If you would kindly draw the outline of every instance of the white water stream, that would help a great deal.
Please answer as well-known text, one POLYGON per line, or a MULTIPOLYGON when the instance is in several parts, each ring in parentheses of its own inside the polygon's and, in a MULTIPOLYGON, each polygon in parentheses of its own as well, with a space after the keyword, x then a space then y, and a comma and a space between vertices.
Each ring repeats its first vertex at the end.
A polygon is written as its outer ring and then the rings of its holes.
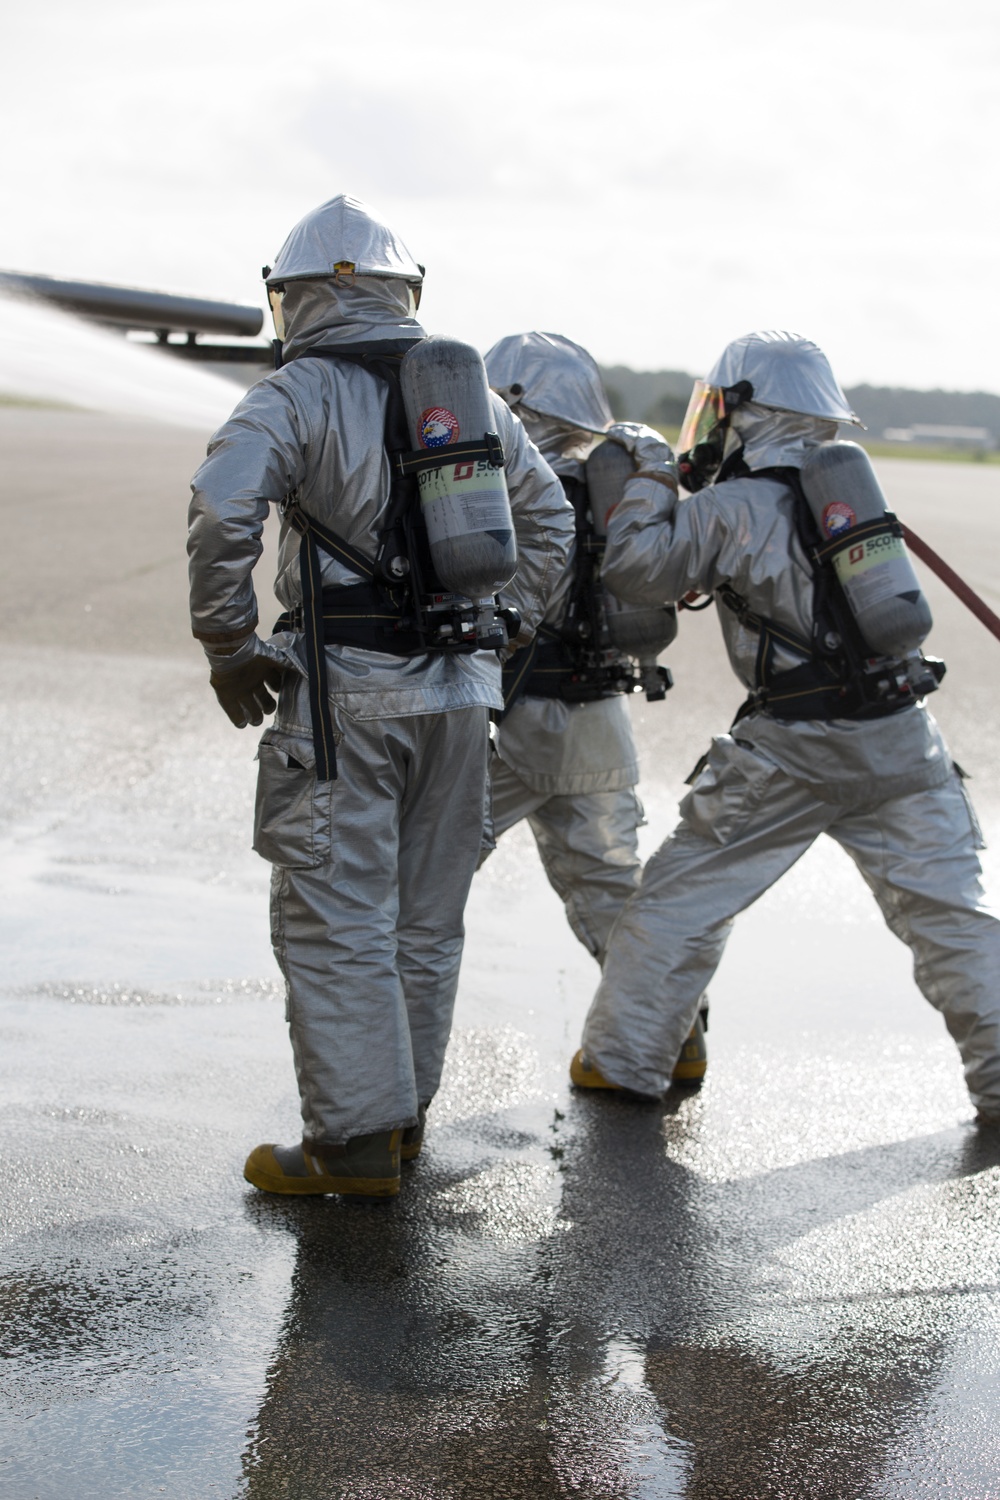
POLYGON ((239 384, 185 361, 30 300, 0 296, 0 395, 150 419, 211 432, 227 418, 241 395, 239 384))

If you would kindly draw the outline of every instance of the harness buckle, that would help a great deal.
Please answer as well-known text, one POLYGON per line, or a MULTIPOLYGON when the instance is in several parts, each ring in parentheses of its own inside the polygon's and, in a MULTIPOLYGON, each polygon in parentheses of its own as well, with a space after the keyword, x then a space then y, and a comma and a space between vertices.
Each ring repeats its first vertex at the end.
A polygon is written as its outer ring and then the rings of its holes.
POLYGON ((309 529, 309 518, 301 509, 297 492, 286 495, 277 505, 279 517, 286 522, 301 536, 305 536, 309 529))

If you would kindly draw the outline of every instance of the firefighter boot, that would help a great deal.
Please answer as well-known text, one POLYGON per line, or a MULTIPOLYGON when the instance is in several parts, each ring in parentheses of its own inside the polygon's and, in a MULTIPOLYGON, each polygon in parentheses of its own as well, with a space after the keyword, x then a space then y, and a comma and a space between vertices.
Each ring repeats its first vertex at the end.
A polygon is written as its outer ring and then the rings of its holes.
POLYGON ((572 1084, 580 1089, 610 1091, 618 1093, 622 1099, 637 1103, 649 1104, 662 1102, 661 1097, 632 1090, 608 1081, 583 1051, 579 1050, 573 1056, 570 1066, 570 1079, 572 1084))
POLYGON ((674 1066, 671 1076, 672 1083, 686 1085, 699 1085, 705 1077, 708 1057, 705 1033, 707 1012, 700 1011, 689 1034, 682 1047, 680 1055, 674 1066))
POLYGON ((570 1075, 571 1083, 577 1087, 591 1089, 608 1089, 623 1092, 618 1086, 606 1080, 594 1064, 587 1058, 582 1050, 578 1050, 573 1056, 570 1066, 570 1075))
POLYGON ((412 1160, 419 1156, 423 1140, 428 1105, 421 1103, 418 1107, 418 1119, 417 1124, 403 1130, 400 1154, 402 1160, 407 1161, 412 1160))
POLYGON ((257 1146, 244 1166, 244 1179, 265 1192, 291 1195, 343 1194, 370 1197, 388 1197, 398 1194, 400 1179, 400 1148, 403 1132, 399 1129, 355 1137, 340 1145, 305 1143, 290 1147, 267 1144, 257 1146))

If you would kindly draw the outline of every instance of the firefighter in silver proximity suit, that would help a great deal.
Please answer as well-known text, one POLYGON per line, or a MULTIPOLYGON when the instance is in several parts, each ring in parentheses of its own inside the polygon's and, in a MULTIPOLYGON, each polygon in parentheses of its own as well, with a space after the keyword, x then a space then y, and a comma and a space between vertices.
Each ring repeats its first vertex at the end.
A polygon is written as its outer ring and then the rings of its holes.
MULTIPOLYGON (((641 877, 636 835, 644 814, 635 790, 639 775, 637 748, 623 691, 612 691, 588 701, 568 701, 560 692, 561 681, 570 676, 571 653, 558 638, 571 599, 588 587, 589 563, 584 547, 589 520, 585 460, 604 435, 629 450, 638 471, 675 480, 674 459, 669 444, 652 429, 633 423, 615 423, 596 362, 585 349, 561 335, 535 331, 503 337, 484 357, 490 383, 520 418, 531 438, 561 480, 578 516, 577 553, 540 631, 530 667, 515 655, 504 671, 506 705, 491 766, 493 835, 497 838, 526 817, 550 883, 563 902, 572 931, 602 965, 611 927, 641 877), (581 585, 572 590, 575 569, 581 585)), ((707 1069, 704 1027, 700 1014, 672 1073, 676 1081, 699 1082, 707 1069)))
POLYGON ((968 1087, 981 1119, 1000 1119, 1000 922, 987 905, 982 888, 978 830, 958 772, 925 703, 902 693, 872 716, 830 717, 839 702, 859 701, 864 680, 821 689, 808 715, 791 719, 779 688, 783 672, 802 690, 811 669, 801 652, 776 644, 775 631, 809 643, 816 604, 813 569, 796 527, 796 473, 818 445, 836 437, 837 422, 856 422, 821 350, 805 339, 785 333, 755 333, 729 345, 706 381, 697 385, 681 439, 681 478, 694 493, 683 501, 637 477, 610 522, 604 574, 613 590, 630 600, 683 598, 687 591, 716 592, 729 661, 751 695, 730 733, 718 736, 681 804, 679 825, 645 867, 641 886, 617 924, 570 1076, 581 1086, 624 1088, 650 1097, 660 1094, 701 997, 719 962, 734 918, 789 869, 822 832, 834 838, 854 860, 893 932, 913 950, 915 979, 922 993, 942 1014, 961 1055, 968 1087), (773 659, 760 649, 767 628, 773 659))
MULTIPOLYGON (((266 278, 281 346, 282 367, 253 387, 211 441, 207 458, 194 478, 189 540, 192 624, 207 653, 216 694, 236 725, 257 724, 275 707, 269 691, 280 685, 276 722, 261 738, 254 846, 272 865, 272 945, 287 982, 287 1016, 302 1105, 302 1145, 257 1147, 244 1172, 257 1187, 275 1192, 389 1195, 399 1190, 399 1160, 419 1151, 424 1111, 438 1085, 451 1022, 463 940, 462 912, 480 849, 486 788, 489 708, 501 706, 500 667, 495 654, 393 653, 364 634, 365 560, 375 558, 393 482, 386 445, 393 404, 393 364, 425 333, 415 318, 423 273, 400 239, 361 202, 341 195, 310 213, 293 229, 266 278), (349 639, 320 638, 334 745, 317 741, 303 597, 303 568, 318 570, 324 612, 349 639), (276 592, 288 612, 269 639, 260 638, 251 572, 261 553, 261 531, 271 503, 283 513, 276 592), (302 541, 312 522, 328 529, 341 547, 338 556, 302 541), (348 601, 353 618, 343 625, 339 601, 348 601)), ((503 403, 492 398, 516 532, 519 566, 503 600, 521 612, 520 643, 536 629, 572 546, 572 514, 556 479, 503 403)))

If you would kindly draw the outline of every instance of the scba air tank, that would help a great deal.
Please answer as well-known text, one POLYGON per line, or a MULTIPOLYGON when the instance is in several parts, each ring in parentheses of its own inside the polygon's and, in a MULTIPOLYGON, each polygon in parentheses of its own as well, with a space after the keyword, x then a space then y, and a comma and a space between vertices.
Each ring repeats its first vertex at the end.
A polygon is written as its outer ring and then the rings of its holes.
MULTIPOLYGON (((652 606, 627 604, 616 598, 605 585, 603 591, 606 617, 610 641, 615 648, 638 659, 644 665, 669 646, 677 635, 677 616, 675 608, 666 605, 652 606)), ((606 540, 608 516, 623 498, 625 484, 635 474, 635 464, 627 450, 611 439, 606 439, 592 452, 586 462, 586 481, 596 541, 602 543, 606 540)))
POLYGON ((802 487, 823 539, 825 556, 832 562, 842 589, 863 638, 874 654, 900 658, 916 651, 931 630, 932 616, 907 552, 898 522, 890 513, 865 449, 852 442, 830 442, 817 447, 799 471, 802 487))
POLYGON ((473 600, 492 596, 513 578, 517 562, 516 542, 503 469, 503 462, 483 359, 473 347, 446 337, 427 337, 408 351, 401 363, 400 379, 408 427, 413 441, 421 511, 435 571, 442 586, 473 600))

